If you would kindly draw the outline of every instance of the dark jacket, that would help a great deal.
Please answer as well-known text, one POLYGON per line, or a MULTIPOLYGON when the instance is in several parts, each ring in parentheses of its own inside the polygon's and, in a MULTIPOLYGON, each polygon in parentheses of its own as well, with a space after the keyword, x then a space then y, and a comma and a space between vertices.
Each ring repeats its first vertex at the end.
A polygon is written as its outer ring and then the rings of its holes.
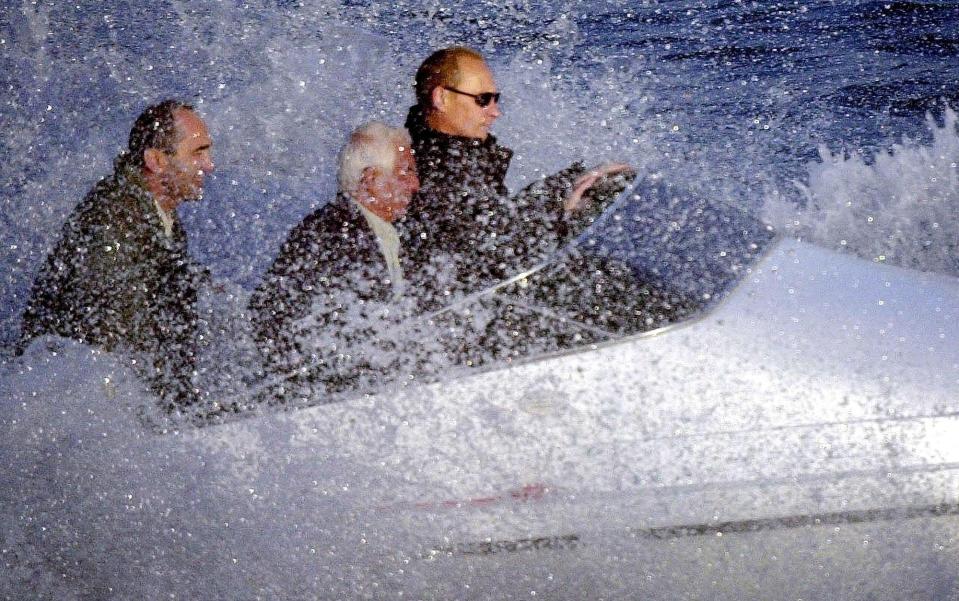
MULTIPOLYGON (((511 197, 504 182, 513 151, 500 145, 492 134, 484 140, 448 135, 429 128, 417 106, 412 108, 405 124, 412 138, 420 186, 409 207, 403 223, 408 235, 409 265, 420 270, 432 261, 445 260, 453 266, 456 275, 453 290, 443 289, 433 299, 446 301, 490 287, 539 264, 592 223, 605 206, 619 195, 630 176, 603 180, 585 195, 590 201, 587 209, 572 217, 564 216, 563 202, 572 191, 574 181, 586 172, 581 163, 535 182, 511 197)), ((549 330, 557 324, 540 327, 543 320, 524 312, 495 295, 470 304, 467 311, 449 311, 434 320, 447 335, 446 352, 456 364, 477 365, 493 359, 511 359, 526 353, 522 349, 559 335, 549 330)), ((579 285, 591 287, 596 274, 609 280, 602 266, 578 256, 574 263, 584 282, 546 281, 535 304, 563 306, 572 295, 579 299, 579 285)))
POLYGON ((178 220, 174 220, 172 237, 166 236, 152 197, 144 187, 136 169, 125 167, 122 160, 118 160, 114 175, 100 181, 72 212, 64 225, 60 239, 42 267, 34 283, 23 321, 19 352, 35 337, 51 334, 75 339, 110 351, 125 350, 147 353, 153 364, 140 374, 168 402, 187 403, 192 400, 191 376, 195 362, 196 306, 198 288, 210 275, 194 263, 188 254, 186 234, 178 220))
POLYGON ((300 381, 321 382, 326 392, 357 385, 357 378, 371 370, 377 361, 372 355, 382 350, 378 345, 377 327, 383 325, 382 312, 390 312, 390 319, 396 316, 395 291, 376 237, 357 205, 340 194, 334 201, 309 215, 291 231, 278 256, 251 297, 249 307, 254 326, 254 338, 261 351, 268 379, 287 383, 291 386, 300 381))
POLYGON ((572 189, 573 182, 585 170, 578 164, 531 185, 515 196, 510 196, 505 184, 505 178, 512 155, 511 150, 498 144, 492 134, 483 140, 444 134, 429 128, 418 108, 412 107, 405 124, 412 137, 420 186, 407 211, 403 226, 409 238, 408 251, 411 265, 421 266, 438 256, 446 256, 454 264, 464 291, 474 290, 518 273, 555 250, 572 231, 563 215, 563 201, 572 189))

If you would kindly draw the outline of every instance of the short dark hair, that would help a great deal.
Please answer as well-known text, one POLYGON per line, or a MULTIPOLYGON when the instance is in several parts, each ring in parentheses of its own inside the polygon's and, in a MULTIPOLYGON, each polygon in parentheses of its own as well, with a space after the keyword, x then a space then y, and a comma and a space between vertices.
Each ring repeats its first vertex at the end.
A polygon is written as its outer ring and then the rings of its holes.
POLYGON ((178 110, 195 110, 191 105, 176 99, 167 99, 148 107, 138 116, 131 130, 126 153, 128 157, 129 164, 136 167, 144 167, 144 152, 148 149, 153 148, 172 153, 177 142, 177 133, 175 125, 175 117, 178 110))
POLYGON ((473 58, 483 61, 484 57, 477 51, 471 48, 460 46, 456 46, 435 51, 423 62, 417 71, 415 78, 415 88, 417 104, 421 109, 429 110, 431 106, 431 97, 433 90, 437 87, 447 85, 457 85, 458 81, 460 61, 464 58, 473 58))

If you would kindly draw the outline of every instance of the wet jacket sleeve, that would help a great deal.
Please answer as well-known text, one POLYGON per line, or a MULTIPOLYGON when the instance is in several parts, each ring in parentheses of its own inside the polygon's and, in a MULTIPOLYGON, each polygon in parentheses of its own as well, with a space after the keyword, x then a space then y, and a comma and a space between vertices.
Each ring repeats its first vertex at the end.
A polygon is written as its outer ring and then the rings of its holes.
POLYGON ((576 162, 565 169, 531 184, 514 196, 511 200, 515 213, 527 226, 519 229, 524 237, 522 244, 527 250, 526 262, 541 260, 550 253, 569 242, 595 221, 625 188, 632 176, 604 178, 584 193, 584 208, 571 215, 565 215, 564 202, 573 189, 575 181, 587 172, 582 162, 576 162))

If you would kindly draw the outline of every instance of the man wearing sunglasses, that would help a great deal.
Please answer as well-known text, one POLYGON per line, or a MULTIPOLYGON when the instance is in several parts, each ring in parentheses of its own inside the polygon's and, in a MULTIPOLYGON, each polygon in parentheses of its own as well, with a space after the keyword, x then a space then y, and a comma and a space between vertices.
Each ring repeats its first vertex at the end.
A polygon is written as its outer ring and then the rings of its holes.
POLYGON ((452 263, 464 290, 469 291, 511 276, 555 249, 573 227, 571 217, 586 204, 583 198, 603 196, 592 186, 603 179, 605 196, 616 196, 634 174, 628 165, 614 164, 587 170, 578 164, 536 183, 511 198, 504 182, 513 151, 499 144, 489 130, 500 115, 500 93, 490 69, 479 52, 465 47, 449 47, 431 54, 418 69, 415 81, 417 104, 411 108, 405 125, 411 134, 421 186, 410 205, 404 225, 408 236, 409 262, 418 268, 445 255, 452 263), (619 175, 621 181, 609 182, 608 177, 619 175))

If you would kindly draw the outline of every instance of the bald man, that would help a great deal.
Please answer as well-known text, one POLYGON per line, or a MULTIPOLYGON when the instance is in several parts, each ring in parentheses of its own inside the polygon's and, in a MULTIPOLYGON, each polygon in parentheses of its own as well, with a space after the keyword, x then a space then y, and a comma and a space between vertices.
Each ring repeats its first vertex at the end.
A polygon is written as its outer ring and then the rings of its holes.
POLYGON ((19 352, 36 336, 56 335, 75 339, 110 351, 121 350, 146 353, 151 359, 141 374, 171 409, 196 401, 192 380, 195 363, 197 318, 195 307, 200 286, 209 280, 209 272, 190 258, 185 232, 175 211, 182 202, 201 198, 205 176, 213 170, 211 137, 203 120, 190 105, 171 99, 146 108, 133 124, 127 150, 118 157, 112 177, 103 178, 67 218, 61 238, 38 274, 24 315, 19 352))

